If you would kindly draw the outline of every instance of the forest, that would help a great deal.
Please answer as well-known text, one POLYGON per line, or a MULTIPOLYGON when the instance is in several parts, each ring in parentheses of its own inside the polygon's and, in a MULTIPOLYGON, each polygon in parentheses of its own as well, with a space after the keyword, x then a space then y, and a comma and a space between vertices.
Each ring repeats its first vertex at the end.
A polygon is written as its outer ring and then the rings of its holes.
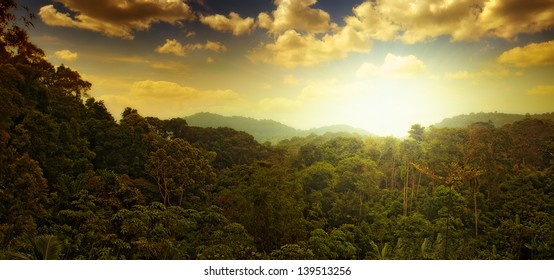
POLYGON ((204 128, 189 126, 183 118, 161 119, 141 115, 136 109, 127 107, 117 119, 108 112, 103 102, 86 95, 92 85, 81 78, 79 73, 63 65, 53 66, 41 49, 30 42, 26 30, 31 18, 17 19, 13 11, 18 5, 13 1, 1 1, 0 14, 0 259, 373 259, 480 259, 554 259, 554 122, 530 117, 498 127, 489 122, 474 123, 462 128, 442 128, 413 125, 407 138, 329 134, 290 138, 275 144, 258 142, 249 134, 228 128, 204 128))

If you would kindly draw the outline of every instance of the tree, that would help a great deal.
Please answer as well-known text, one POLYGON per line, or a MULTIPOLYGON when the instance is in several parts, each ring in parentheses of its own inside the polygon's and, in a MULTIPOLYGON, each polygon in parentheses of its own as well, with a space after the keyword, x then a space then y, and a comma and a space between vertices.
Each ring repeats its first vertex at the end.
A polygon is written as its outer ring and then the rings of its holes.
POLYGON ((19 26, 19 20, 23 21, 23 26, 27 27, 32 26, 32 20, 35 16, 31 13, 27 7, 23 7, 13 0, 4 0, 0 2, 0 45, 2 48, 0 51, 0 59, 3 61, 13 57, 15 53, 19 53, 24 52, 25 47, 31 44, 28 39, 28 36, 23 27, 19 26), (12 11, 20 8, 23 8, 25 15, 18 18, 16 14, 12 11))
POLYGON ((0 153, 0 239, 0 245, 5 248, 11 247, 16 250, 23 245, 20 239, 25 236, 36 236, 37 224, 46 219, 49 214, 48 209, 49 198, 47 181, 44 179, 42 171, 37 162, 30 158, 28 154, 19 155, 12 149, 7 149, 0 153))
POLYGON ((182 205, 186 199, 192 200, 192 205, 198 205, 199 202, 205 203, 207 198, 208 191, 210 190, 215 178, 215 174, 210 163, 211 158, 200 150, 194 147, 184 140, 180 139, 175 139, 170 141, 149 155, 146 167, 146 173, 154 178, 165 206, 172 205, 172 200, 176 201, 177 205, 182 205))
POLYGON ((379 185, 382 174, 375 164, 371 159, 366 159, 358 156, 354 156, 342 160, 338 162, 336 169, 337 174, 340 174, 337 179, 337 183, 334 189, 339 195, 330 212, 333 216, 334 223, 333 224, 337 226, 343 223, 351 223, 358 224, 367 218, 369 204, 375 201, 379 193, 379 185))
MULTIPOLYGON (((417 194, 421 179, 421 173, 419 174, 413 172, 413 165, 410 163, 420 162, 423 156, 423 152, 420 141, 410 138, 401 142, 399 151, 401 155, 402 165, 400 171, 401 179, 403 182, 403 215, 408 216, 414 201, 414 196, 417 200, 417 194)), ((418 139, 423 139, 421 137, 417 136, 418 139)))
POLYGON ((307 260, 314 259, 314 254, 311 249, 308 249, 306 242, 301 242, 298 244, 288 244, 281 246, 281 248, 271 251, 270 258, 274 260, 307 260))
POLYGON ((62 64, 56 68, 56 70, 52 78, 51 84, 49 86, 54 90, 59 92, 65 95, 72 96, 76 99, 80 101, 83 96, 87 97, 87 91, 91 89, 92 84, 86 81, 82 80, 79 73, 70 69, 62 64))
POLYGON ((12 258, 16 259, 27 260, 59 260, 61 256, 63 245, 55 236, 51 235, 39 235, 34 238, 29 240, 31 247, 31 253, 28 254, 19 252, 10 254, 12 258))
POLYGON ((394 235, 397 242, 394 248, 394 256, 398 259, 420 259, 424 257, 421 254, 421 246, 419 246, 425 242, 425 239, 433 235, 432 225, 431 222, 426 219, 420 214, 416 213, 409 216, 400 216, 395 221, 395 226, 394 235))
POLYGON ((422 142, 424 138, 425 128, 419 124, 415 124, 411 126, 411 128, 408 133, 409 133, 409 137, 418 142, 422 142))
POLYGON ((399 163, 398 149, 399 141, 398 139, 391 137, 387 137, 381 140, 380 147, 380 152, 378 160, 376 162, 380 167, 384 174, 384 187, 393 189, 397 188, 397 170, 399 163))
POLYGON ((146 119, 139 114, 137 110, 127 107, 122 114, 122 118, 118 127, 109 132, 108 137, 112 138, 108 145, 111 154, 108 155, 107 161, 108 165, 107 168, 113 169, 119 173, 127 174, 134 178, 146 176, 144 168, 148 159, 149 153, 155 149, 159 139, 152 130, 146 119))
MULTIPOLYGON (((446 260, 449 256, 448 250, 449 248, 448 244, 451 218, 453 213, 463 213, 463 208, 456 210, 456 200, 461 200, 456 197, 460 196, 459 192, 454 189, 456 187, 458 189, 466 183, 471 181, 482 174, 482 171, 478 169, 469 167, 461 167, 456 163, 451 163, 448 168, 448 174, 444 177, 438 175, 426 168, 418 164, 413 163, 413 166, 421 172, 444 184, 447 189, 445 192, 441 186, 434 191, 440 190, 440 194, 445 193, 447 194, 445 209, 446 207, 444 250, 444 257, 446 260)), ((474 205, 475 209, 475 233, 477 238, 477 222, 478 217, 477 210, 476 198, 474 195, 475 203, 474 205)), ((436 213, 440 215, 444 215, 444 209, 441 209, 436 213)), ((457 223, 456 218, 453 222, 457 223)), ((437 203, 437 205, 441 205, 441 203, 437 203)), ((475 189, 473 189, 473 190, 475 194, 475 189)))
POLYGON ((306 237, 306 225, 303 215, 304 206, 302 186, 294 179, 292 172, 282 166, 264 165, 236 166, 226 175, 226 180, 233 182, 220 192, 218 202, 224 209, 230 219, 243 225, 252 236, 260 251, 270 252, 286 244, 294 244, 306 237))
POLYGON ((547 167, 550 163, 547 156, 545 159, 545 148, 554 136, 554 126, 552 122, 529 118, 525 119, 503 127, 502 130, 506 130, 511 137, 512 143, 510 154, 512 159, 512 163, 517 167, 523 167, 542 168, 547 167))
POLYGON ((333 189, 336 185, 337 178, 337 174, 334 166, 326 162, 317 162, 298 172, 298 180, 304 190, 304 199, 306 206, 304 213, 304 215, 309 222, 313 225, 313 228, 323 228, 327 223, 326 213, 328 213, 332 206, 333 201, 335 201, 336 194, 333 189))
POLYGON ((319 260, 332 259, 330 260, 338 259, 342 259, 346 260, 355 258, 356 254, 356 247, 351 242, 354 236, 340 229, 334 229, 329 233, 328 233, 321 229, 317 229, 311 232, 308 242, 308 248, 311 249, 314 254, 314 258, 319 260))

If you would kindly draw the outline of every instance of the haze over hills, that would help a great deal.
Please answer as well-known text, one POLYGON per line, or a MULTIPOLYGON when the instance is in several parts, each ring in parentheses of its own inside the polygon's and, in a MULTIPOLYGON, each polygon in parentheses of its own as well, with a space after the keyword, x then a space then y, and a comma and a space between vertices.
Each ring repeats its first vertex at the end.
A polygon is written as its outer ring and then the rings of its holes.
MULTIPOLYGON (((319 135, 323 135, 327 133, 333 133, 356 134, 362 136, 368 136, 373 134, 365 130, 348 125, 333 125, 320 127, 307 130, 302 130, 291 127, 276 121, 267 119, 261 120, 247 117, 237 116, 225 116, 217 114, 205 112, 201 112, 184 118, 190 126, 205 127, 227 127, 250 134, 260 143, 268 141, 272 143, 276 143, 282 140, 294 137, 304 137, 312 134, 319 135)), ((493 112, 480 112, 460 115, 444 119, 440 122, 432 125, 438 128, 448 127, 453 128, 462 128, 476 122, 490 122, 496 127, 500 127, 523 119, 527 117, 554 121, 554 113, 532 114, 512 114, 493 112)))
POLYGON ((268 141, 274 143, 294 137, 298 137, 307 136, 311 134, 322 135, 329 132, 334 133, 338 133, 357 134, 363 136, 372 135, 367 131, 347 125, 333 125, 305 130, 296 129, 273 120, 260 120, 252 118, 237 116, 224 116, 212 113, 202 112, 184 118, 190 126, 205 127, 228 127, 239 131, 243 131, 252 135, 258 142, 262 143, 268 141))
MULTIPOLYGON (((368 136, 373 134, 362 129, 347 125, 333 125, 320 127, 307 130, 302 130, 294 128, 273 120, 261 120, 247 117, 237 116, 224 116, 212 113, 202 112, 184 118, 190 126, 205 127, 228 127, 239 131, 243 131, 252 135, 255 139, 261 143, 268 141, 274 143, 294 137, 300 137, 307 136, 311 134, 320 135, 327 133, 336 133, 355 134, 363 136, 368 136)), ((465 114, 443 119, 442 121, 432 125, 438 128, 448 127, 453 128, 462 128, 476 122, 490 122, 496 127, 500 127, 523 119, 527 117, 554 121, 554 113, 532 114, 512 114, 493 112, 481 112, 475 113, 465 114)))
POLYGON ((444 127, 457 128, 462 128, 466 127, 471 124, 477 122, 491 122, 495 127, 499 127, 516 122, 522 120, 527 117, 545 120, 550 120, 554 121, 554 112, 549 113, 537 114, 512 114, 493 112, 486 113, 481 112, 475 113, 465 114, 443 119, 442 121, 433 126, 440 128, 444 127))

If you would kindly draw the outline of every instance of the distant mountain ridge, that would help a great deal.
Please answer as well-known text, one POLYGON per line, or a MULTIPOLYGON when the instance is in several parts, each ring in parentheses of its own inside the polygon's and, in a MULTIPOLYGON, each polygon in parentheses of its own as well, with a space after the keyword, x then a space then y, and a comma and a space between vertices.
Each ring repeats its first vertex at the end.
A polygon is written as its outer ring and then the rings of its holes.
POLYGON ((446 118, 433 126, 440 128, 446 127, 453 128, 462 128, 466 127, 471 124, 477 122, 491 122, 495 127, 499 127, 519 121, 524 119, 527 117, 546 120, 550 120, 554 121, 554 112, 539 114, 512 114, 493 112, 486 113, 482 112, 474 113, 458 115, 450 118, 446 118))
MULTIPOLYGON (((217 114, 205 112, 201 112, 184 118, 190 126, 203 127, 226 127, 245 132, 253 136, 258 142, 262 143, 268 141, 272 143, 277 143, 282 140, 289 139, 295 137, 304 137, 312 134, 319 135, 323 135, 327 133, 342 133, 351 135, 356 134, 362 136, 369 136, 373 134, 365 130, 347 125, 333 125, 305 130, 296 129, 281 123, 273 120, 263 119, 263 120, 239 116, 225 116, 217 114)), ((491 122, 495 127, 499 127, 525 119, 527 117, 554 121, 554 112, 541 114, 513 114, 493 112, 486 113, 481 112, 477 113, 464 114, 444 119, 440 122, 432 125, 438 128, 464 128, 473 123, 478 122, 491 122)))
POLYGON ((351 134, 358 134, 363 136, 372 135, 363 129, 353 127, 348 125, 334 125, 306 130, 300 130, 283 124, 273 120, 261 120, 247 117, 235 116, 224 116, 212 113, 202 112, 184 118, 190 126, 203 127, 228 127, 239 131, 243 131, 252 135, 258 142, 262 143, 267 141, 275 143, 285 139, 289 139, 293 137, 300 137, 307 136, 311 134, 322 135, 329 132, 335 133, 340 132, 351 134))

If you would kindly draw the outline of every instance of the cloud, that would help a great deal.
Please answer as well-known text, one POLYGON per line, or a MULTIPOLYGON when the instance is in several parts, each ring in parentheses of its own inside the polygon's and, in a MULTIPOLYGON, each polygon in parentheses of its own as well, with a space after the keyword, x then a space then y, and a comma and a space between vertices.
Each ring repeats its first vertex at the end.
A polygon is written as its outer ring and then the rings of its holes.
POLYGON ((444 76, 448 79, 461 80, 470 80, 479 79, 486 78, 484 79, 495 78, 503 78, 507 77, 520 76, 524 74, 520 71, 513 72, 506 68, 500 68, 498 69, 475 71, 474 72, 465 70, 451 73, 448 73, 444 76))
POLYGON ((527 94, 532 95, 538 95, 542 96, 547 95, 554 95, 554 85, 539 85, 528 90, 527 94))
POLYGON ((473 34, 467 30, 472 29, 477 18, 479 3, 485 0, 468 0, 454 1, 432 0, 413 1, 401 0, 390 0, 388 1, 366 1, 353 9, 354 15, 344 18, 347 25, 354 27, 363 32, 372 39, 387 41, 398 39, 407 44, 429 41, 443 35, 449 35, 455 40, 463 38, 468 34, 473 34))
POLYGON ((388 52, 383 63, 380 67, 369 63, 363 63, 357 71, 356 76, 360 78, 363 78, 375 76, 394 79, 401 78, 407 78, 419 75, 425 73, 426 69, 425 64, 414 55, 402 56, 397 56, 388 52))
POLYGON ((293 75, 286 75, 283 79, 283 83, 286 85, 297 85, 301 82, 293 75))
POLYGON ((226 52, 227 50, 227 49, 224 45, 219 42, 209 41, 208 40, 204 46, 203 44, 203 49, 212 51, 218 53, 226 52))
POLYGON ((352 52, 370 52, 373 40, 388 41, 399 40, 406 44, 432 41, 441 36, 449 36, 452 41, 474 41, 484 37, 491 37, 507 39, 516 39, 518 34, 530 34, 547 30, 554 26, 554 0, 531 0, 527 1, 509 0, 422 0, 418 1, 400 0, 375 1, 367 0, 352 9, 353 14, 344 18, 344 23, 340 25, 330 21, 329 13, 313 7, 318 0, 275 0, 276 8, 272 13, 259 13, 257 20, 258 27, 267 29, 272 37, 272 42, 262 43, 248 52, 247 57, 253 62, 267 63, 292 68, 300 66, 312 66, 329 61, 347 57, 352 52))
POLYGON ((362 31, 370 38, 386 41, 395 39, 396 34, 400 27, 384 19, 384 15, 376 9, 376 4, 369 2, 365 2, 352 9, 355 16, 349 16, 344 19, 347 25, 362 31))
POLYGON ((151 62, 147 59, 142 57, 134 56, 101 56, 100 59, 110 62, 116 62, 131 63, 144 64, 148 64, 151 62))
POLYGON ((197 43, 195 44, 189 44, 183 45, 175 39, 166 39, 166 41, 163 45, 156 47, 155 51, 158 53, 167 54, 173 54, 181 57, 185 56, 187 51, 202 50, 207 50, 218 53, 226 52, 227 48, 219 42, 212 41, 208 41, 204 44, 197 43))
POLYGON ((183 86, 172 82, 162 81, 156 81, 146 80, 133 83, 130 90, 131 94, 138 97, 149 99, 155 99, 162 100, 166 99, 177 100, 186 100, 190 101, 199 100, 217 100, 236 99, 239 95, 231 90, 200 90, 195 88, 183 86))
POLYGON ((326 62, 347 57, 349 53, 354 52, 366 53, 370 51, 372 45, 371 38, 353 26, 347 25, 340 27, 336 24, 330 22, 330 15, 323 10, 312 8, 318 0, 300 0, 296 1, 286 0, 275 0, 276 9, 271 14, 265 13, 260 13, 257 20, 260 28, 267 29, 272 36, 273 42, 260 44, 248 52, 247 56, 253 63, 264 63, 293 68, 300 66, 311 67, 326 62))
POLYGON ((554 0, 531 0, 527 1, 509 0, 465 0, 455 1, 433 0, 410 1, 406 0, 389 0, 387 1, 366 1, 353 9, 354 15, 344 18, 347 24, 364 32, 373 39, 386 41, 399 40, 408 44, 430 41, 442 36, 450 36, 452 41, 474 41, 486 36, 513 40, 520 33, 531 34, 541 32, 554 26, 554 0))
POLYGON ((254 19, 249 17, 245 18, 241 18, 240 15, 234 12, 231 12, 228 17, 219 14, 208 16, 200 16, 200 22, 206 25, 215 30, 223 32, 231 32, 233 35, 238 36, 249 33, 255 28, 255 24, 254 19))
POLYGON ((64 7, 72 13, 64 13, 59 11, 52 5, 48 5, 41 7, 38 14, 42 20, 46 25, 69 27, 83 29, 101 33, 111 37, 117 37, 125 39, 134 39, 134 30, 146 30, 153 24, 159 22, 166 22, 172 24, 176 24, 185 21, 193 20, 195 17, 190 7, 184 2, 180 0, 129 0, 125 1, 107 0, 98 1, 80 0, 55 0, 63 5, 64 7))
POLYGON ((326 12, 320 9, 314 9, 310 7, 317 3, 317 0, 274 0, 277 7, 270 15, 266 13, 260 13, 258 17, 258 23, 259 27, 269 30, 269 33, 278 34, 291 29, 313 33, 325 33, 330 27, 330 15, 326 12))
POLYGON ((76 52, 72 52, 68 50, 59 50, 61 51, 56 51, 54 54, 54 56, 62 60, 69 61, 73 61, 77 59, 78 58, 78 54, 76 52))
POLYGON ((174 54, 178 56, 185 56, 186 52, 185 47, 175 39, 166 39, 166 41, 164 45, 158 46, 155 50, 156 52, 164 54, 174 54))
POLYGON ((521 33, 526 34, 532 34, 547 30, 554 26, 554 0, 528 0, 524 1, 512 0, 491 0, 485 2, 482 12, 479 17, 478 25, 481 27, 481 34, 506 39, 512 39, 521 33))
POLYGON ((508 64, 520 67, 546 66, 550 65, 554 65, 554 41, 550 41, 541 43, 534 43, 527 45, 523 47, 517 47, 507 51, 503 53, 498 57, 497 61, 504 64, 508 64))
POLYGON ((185 64, 176 61, 173 61, 169 62, 161 62, 151 63, 150 66, 151 67, 155 69, 164 71, 173 72, 184 72, 191 69, 190 68, 190 67, 185 64))
POLYGON ((234 91, 227 89, 205 90, 181 85, 176 83, 165 81, 159 81, 146 80, 135 82, 128 86, 128 90, 125 94, 119 95, 105 95, 98 97, 106 101, 106 104, 112 112, 120 111, 129 106, 139 110, 140 113, 146 116, 170 117, 181 116, 197 112, 201 110, 210 110, 224 106, 227 104, 235 104, 241 100, 239 94, 234 91))
POLYGON ((262 44, 248 52, 247 57, 253 62, 258 62, 267 63, 292 68, 299 66, 314 66, 321 63, 341 58, 347 57, 350 52, 355 52, 366 53, 370 51, 372 45, 369 38, 351 28, 346 27, 333 34, 325 34, 321 39, 312 34, 307 34, 303 35, 294 30, 288 30, 277 37, 274 43, 262 44))

